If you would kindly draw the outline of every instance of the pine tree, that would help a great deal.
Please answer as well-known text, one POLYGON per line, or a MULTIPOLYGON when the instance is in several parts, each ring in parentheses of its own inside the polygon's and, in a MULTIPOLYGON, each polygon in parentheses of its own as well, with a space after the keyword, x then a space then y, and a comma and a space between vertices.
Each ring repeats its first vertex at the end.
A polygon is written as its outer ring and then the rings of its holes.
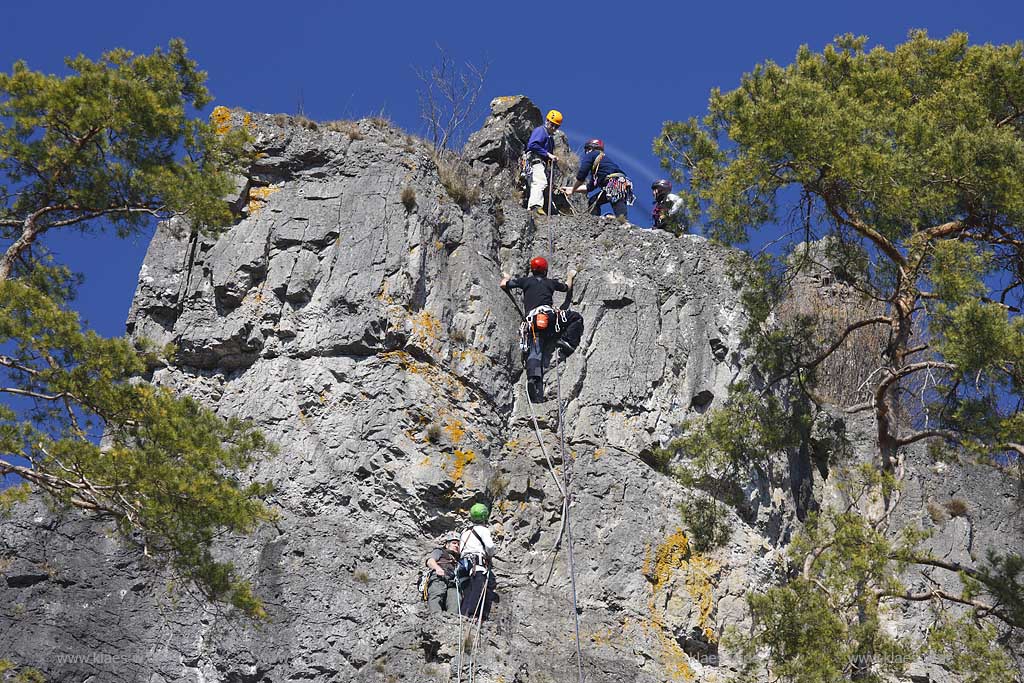
POLYGON ((912 655, 885 633, 881 617, 897 603, 930 603, 941 616, 950 605, 962 611, 962 621, 942 622, 914 652, 932 651, 967 680, 1012 681, 1019 675, 996 643, 1009 647, 1024 626, 1021 557, 994 554, 974 568, 947 563, 920 550, 922 535, 889 529, 890 514, 898 501, 907 448, 917 443, 995 466, 1017 478, 1024 453, 1024 319, 1020 315, 1024 269, 1024 45, 971 45, 962 33, 938 41, 917 30, 896 49, 868 48, 866 37, 841 36, 819 53, 802 46, 792 64, 761 63, 731 92, 713 91, 705 117, 666 123, 653 148, 677 181, 687 184, 688 219, 722 242, 741 246, 757 231, 781 231, 781 256, 761 255, 737 262, 734 271, 752 318, 745 337, 763 383, 737 388, 727 404, 675 446, 702 462, 747 451, 735 441, 760 438, 756 432, 715 434, 715 426, 757 423, 748 407, 770 395, 782 396, 795 426, 789 437, 798 440, 810 432, 798 426, 825 410, 872 416, 876 458, 870 468, 850 468, 844 485, 847 508, 830 507, 812 516, 789 552, 795 569, 787 583, 749 601, 757 625, 751 639, 739 638, 751 655, 767 651, 775 673, 791 681, 874 680, 900 670, 912 655), (864 300, 860 316, 825 335, 813 315, 779 315, 796 278, 816 268, 864 300), (860 350, 874 368, 867 376, 868 401, 834 406, 817 391, 826 361, 851 345, 861 331, 878 328, 883 345, 860 350), (960 576, 962 590, 908 591, 897 577, 915 566, 960 576))
POLYGON ((253 616, 263 616, 261 604, 230 564, 214 560, 211 550, 215 535, 226 530, 245 533, 274 515, 262 502, 269 486, 244 482, 242 471, 272 447, 257 429, 239 420, 219 418, 196 401, 147 382, 145 376, 174 352, 121 338, 107 339, 85 329, 71 305, 80 278, 52 261, 45 249, 45 236, 55 230, 75 229, 101 240, 108 229, 120 236, 136 234, 155 219, 183 215, 194 230, 213 231, 233 220, 224 198, 233 186, 232 177, 244 160, 245 130, 221 130, 189 115, 210 102, 204 74, 188 56, 183 42, 176 40, 147 56, 114 49, 95 62, 81 56, 67 60, 68 75, 61 77, 34 72, 20 61, 0 77, 0 236, 6 246, 0 259, 0 388, 6 399, 0 407, 0 477, 23 481, 0 492, 0 511, 17 515, 17 502, 35 490, 57 503, 112 519, 124 538, 164 561, 210 599, 226 601, 253 616))

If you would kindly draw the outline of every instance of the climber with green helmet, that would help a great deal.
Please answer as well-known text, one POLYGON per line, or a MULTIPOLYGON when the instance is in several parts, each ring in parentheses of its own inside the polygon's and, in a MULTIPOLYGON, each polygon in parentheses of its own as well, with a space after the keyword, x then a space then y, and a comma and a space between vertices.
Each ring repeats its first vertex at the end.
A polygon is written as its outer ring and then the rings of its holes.
POLYGON ((491 570, 491 560, 498 550, 486 525, 490 512, 484 503, 476 503, 470 509, 470 519, 472 523, 461 535, 461 560, 468 559, 472 566, 469 577, 462 586, 461 614, 480 619, 486 619, 490 609, 490 604, 493 600, 494 580, 491 570))

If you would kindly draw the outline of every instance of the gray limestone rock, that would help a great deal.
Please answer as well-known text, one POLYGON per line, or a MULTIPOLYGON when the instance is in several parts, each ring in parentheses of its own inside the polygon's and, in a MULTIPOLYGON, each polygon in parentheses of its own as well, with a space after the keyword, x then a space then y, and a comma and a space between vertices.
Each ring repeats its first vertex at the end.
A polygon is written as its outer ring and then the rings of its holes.
MULTIPOLYGON (((519 683, 575 679, 575 625, 561 495, 545 454, 561 469, 555 401, 535 406, 543 450, 535 434, 516 347, 519 317, 497 286, 503 272, 523 273, 532 254, 549 255, 552 277, 579 268, 573 303, 587 323, 581 348, 547 384, 565 399, 565 438, 572 485, 571 528, 583 670, 590 682, 724 680, 733 662, 716 644, 726 627, 748 624, 744 595, 779 581, 785 571, 783 551, 809 504, 829 497, 829 477, 804 459, 785 464, 770 479, 751 478, 748 515, 734 515, 730 544, 707 555, 689 553, 678 510, 688 491, 640 457, 673 437, 682 421, 716 405, 739 376, 745 314, 724 273, 726 250, 692 234, 674 238, 589 217, 552 217, 535 225, 520 207, 498 195, 464 211, 450 199, 435 174, 426 146, 385 125, 359 122, 360 140, 326 128, 304 129, 285 117, 250 116, 260 157, 240 191, 247 193, 245 217, 215 240, 188 234, 181 225, 161 225, 149 248, 128 322, 131 334, 178 345, 177 365, 154 372, 153 380, 199 398, 221 414, 254 420, 281 448, 279 456, 257 465, 250 474, 277 486, 270 503, 282 517, 248 538, 224 539, 222 551, 251 579, 271 618, 264 626, 235 621, 179 589, 169 599, 167 574, 103 525, 76 512, 54 513, 35 500, 0 527, 0 652, 67 681, 445 681, 458 679, 460 620, 453 614, 428 615, 414 588, 434 538, 465 524, 468 506, 482 499, 493 506, 491 526, 502 549, 495 564, 499 601, 462 661, 465 680, 471 658, 479 680, 519 683), (416 193, 413 211, 401 203, 406 186, 416 193)), ((907 523, 921 522, 925 501, 959 496, 971 502, 971 514, 945 522, 932 542, 951 559, 1022 542, 1010 484, 985 469, 935 471, 915 460, 903 508, 907 523)), ((486 126, 467 144, 467 155, 496 179, 517 153, 541 112, 525 98, 498 98, 486 126)), ((908 610, 900 627, 919 634, 928 617, 908 610)))

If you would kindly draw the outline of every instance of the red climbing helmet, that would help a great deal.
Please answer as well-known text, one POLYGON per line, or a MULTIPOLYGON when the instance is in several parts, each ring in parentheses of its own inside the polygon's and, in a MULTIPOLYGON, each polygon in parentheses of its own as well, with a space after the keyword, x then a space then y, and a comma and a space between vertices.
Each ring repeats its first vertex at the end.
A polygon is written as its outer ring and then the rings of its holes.
POLYGON ((594 149, 604 151, 604 144, 602 140, 595 138, 587 141, 584 146, 584 153, 588 152, 594 149))
POLYGON ((548 266, 546 259, 540 256, 536 256, 530 260, 530 268, 531 272, 543 276, 547 274, 548 266))

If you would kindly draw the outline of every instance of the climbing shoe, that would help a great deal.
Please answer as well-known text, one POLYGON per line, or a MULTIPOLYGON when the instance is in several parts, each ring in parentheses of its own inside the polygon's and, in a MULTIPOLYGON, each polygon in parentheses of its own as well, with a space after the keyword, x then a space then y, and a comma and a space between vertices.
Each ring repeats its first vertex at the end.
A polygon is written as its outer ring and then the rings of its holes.
POLYGON ((528 381, 528 392, 529 398, 532 403, 539 403, 544 402, 543 382, 543 378, 530 378, 528 381))
POLYGON ((567 358, 574 353, 575 349, 567 342, 564 340, 559 340, 556 344, 556 346, 560 352, 559 356, 563 357, 563 360, 567 358))

